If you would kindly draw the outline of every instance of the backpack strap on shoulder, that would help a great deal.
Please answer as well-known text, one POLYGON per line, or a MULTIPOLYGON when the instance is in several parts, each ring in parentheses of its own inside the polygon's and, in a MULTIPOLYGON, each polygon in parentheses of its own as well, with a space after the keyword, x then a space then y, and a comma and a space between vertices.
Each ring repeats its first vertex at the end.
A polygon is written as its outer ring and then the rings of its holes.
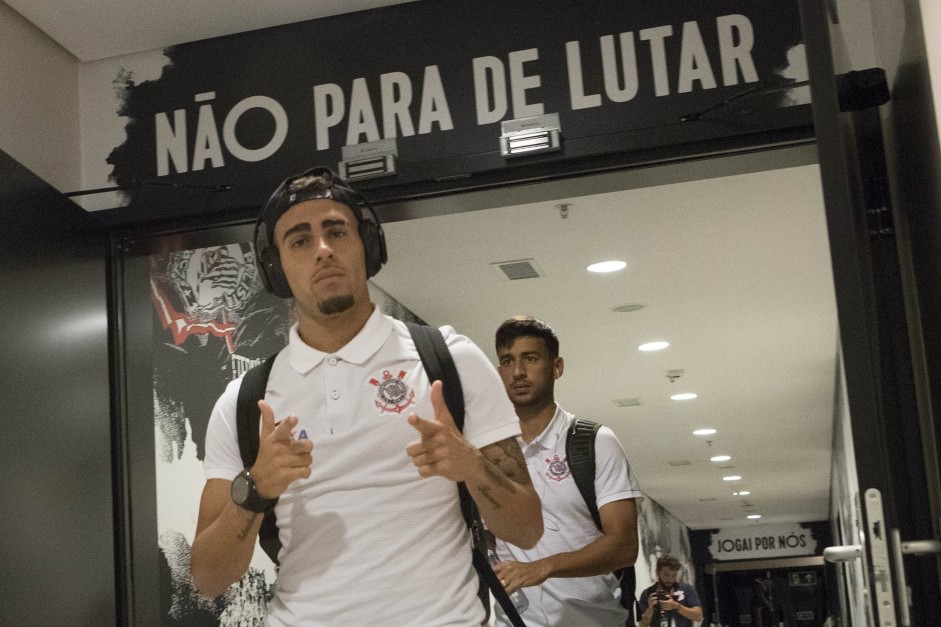
MULTIPOLYGON (((566 457, 574 480, 586 504, 599 531, 603 531, 594 484, 596 466, 595 451, 595 441, 600 424, 581 419, 576 419, 567 433, 566 446, 566 457)), ((618 580, 622 595, 620 602, 622 606, 630 612, 628 623, 633 625, 636 601, 634 594, 636 586, 636 573, 633 565, 613 571, 618 580)))
MULTIPOLYGON (((257 457, 259 446, 259 434, 260 412, 257 405, 258 401, 264 398, 270 372, 277 355, 276 353, 251 369, 243 376, 237 400, 236 411, 237 434, 240 453, 245 469, 253 466, 257 457)), ((259 533, 259 544, 276 566, 279 564, 278 557, 281 545, 278 533, 277 521, 274 511, 270 510, 264 516, 259 533)))
POLYGON ((575 419, 567 433, 566 446, 566 453, 567 461, 575 482, 587 506, 598 529, 602 530, 594 483, 595 477, 595 437, 601 425, 591 421, 580 419, 575 419))
POLYGON ((422 325, 411 322, 405 322, 418 351, 426 373, 430 381, 442 380, 443 384, 443 394, 448 408, 459 431, 463 431, 465 407, 462 386, 453 358, 439 329, 426 325, 422 325))
POLYGON ((236 414, 237 430, 240 454, 245 468, 250 468, 255 462, 259 446, 259 431, 260 413, 257 403, 264 398, 270 372, 277 353, 248 370, 243 377, 238 394, 236 414))

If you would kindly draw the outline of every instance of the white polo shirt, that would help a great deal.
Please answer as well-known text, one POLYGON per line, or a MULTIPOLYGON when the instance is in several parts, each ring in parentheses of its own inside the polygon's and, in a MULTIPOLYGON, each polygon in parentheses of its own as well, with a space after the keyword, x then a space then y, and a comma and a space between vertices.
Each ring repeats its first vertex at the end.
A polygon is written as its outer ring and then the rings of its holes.
MULTIPOLYGON (((300 419, 293 435, 313 440, 313 465, 311 478, 293 482, 279 500, 276 510, 282 545, 276 595, 269 607, 268 626, 409 625, 426 627, 479 625, 485 615, 478 599, 467 528, 461 516, 456 484, 440 477, 422 479, 404 449, 420 436, 406 421, 411 414, 434 420, 429 381, 405 324, 382 314, 377 307, 359 334, 335 354, 319 352, 301 341, 295 324, 287 346, 274 361, 265 396, 279 421, 292 413, 300 419)), ((441 328, 456 364, 466 401, 464 437, 477 448, 520 434, 519 422, 495 369, 478 347, 449 327, 441 328)), ((231 382, 216 404, 209 423, 204 467, 207 478, 233 479, 243 468, 237 444, 236 410, 239 380, 231 382)))
MULTIPOLYGON (((566 433, 575 417, 557 405, 555 415, 542 433, 528 445, 519 440, 534 486, 541 499, 545 532, 536 546, 528 550, 497 540, 497 553, 501 561, 508 560, 531 562, 560 553, 578 550, 596 539, 599 532, 571 474, 565 452, 566 433)), ((521 616, 528 627, 547 626, 623 626, 628 612, 619 605, 620 591, 618 581, 612 573, 601 576, 572 578, 549 578, 541 585, 522 589, 529 599, 529 608, 521 616)), ((594 481, 598 508, 610 502, 634 498, 639 502, 643 497, 620 442, 610 428, 601 425, 595 440, 596 473, 594 481)), ((500 608, 496 611, 497 625, 509 625, 500 608)))

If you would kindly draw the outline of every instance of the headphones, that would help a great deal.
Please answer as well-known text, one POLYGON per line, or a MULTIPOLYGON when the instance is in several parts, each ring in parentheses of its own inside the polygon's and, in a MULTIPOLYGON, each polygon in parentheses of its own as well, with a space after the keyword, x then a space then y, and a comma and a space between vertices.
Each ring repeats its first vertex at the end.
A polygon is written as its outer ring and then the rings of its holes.
POLYGON ((375 210, 367 200, 327 167, 319 166, 298 175, 287 178, 278 187, 264 206, 255 223, 254 236, 256 263, 267 291, 281 298, 289 298, 293 296, 282 266, 278 249, 273 242, 274 227, 280 217, 294 205, 308 200, 324 198, 333 200, 349 207, 357 218, 359 235, 364 247, 367 278, 376 275, 388 258, 384 233, 375 210))

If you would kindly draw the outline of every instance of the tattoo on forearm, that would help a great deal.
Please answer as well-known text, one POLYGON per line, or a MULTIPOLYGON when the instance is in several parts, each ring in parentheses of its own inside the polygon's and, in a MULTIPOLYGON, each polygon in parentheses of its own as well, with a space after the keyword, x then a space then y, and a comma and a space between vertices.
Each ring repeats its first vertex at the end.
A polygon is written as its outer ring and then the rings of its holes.
POLYGON ((511 492, 515 491, 513 486, 508 479, 505 473, 492 460, 488 459, 485 462, 485 471, 487 474, 489 479, 501 487, 511 492))
POLYGON ((531 485, 531 480, 521 451, 515 439, 506 439, 484 448, 485 457, 492 463, 498 467, 493 470, 520 485, 531 485))
POLYGON ((478 492, 491 504, 494 509, 500 509, 501 507, 499 503, 492 495, 490 486, 485 485, 478 488, 478 492))
POLYGON ((255 516, 254 515, 247 519, 246 524, 242 530, 237 534, 237 541, 242 542, 248 537, 255 520, 255 516))

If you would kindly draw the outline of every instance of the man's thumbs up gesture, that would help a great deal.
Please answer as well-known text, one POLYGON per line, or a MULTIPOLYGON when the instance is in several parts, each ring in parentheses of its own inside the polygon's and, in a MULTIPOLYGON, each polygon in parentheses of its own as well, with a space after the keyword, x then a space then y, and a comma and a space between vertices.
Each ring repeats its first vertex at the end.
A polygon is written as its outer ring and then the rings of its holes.
POLYGON ((312 442, 307 439, 296 440, 291 432, 298 423, 297 416, 290 416, 276 424, 273 409, 262 399, 258 404, 261 414, 261 425, 258 454, 252 469, 252 475, 255 479, 257 492, 265 499, 279 498, 293 480, 310 477, 312 460, 312 442))
POLYGON ((463 436, 457 428, 444 400, 441 381, 434 381, 431 390, 431 400, 435 416, 433 420, 428 420, 416 415, 409 416, 408 421, 419 434, 421 439, 408 445, 406 450, 422 477, 441 476, 456 482, 465 481, 478 469, 481 458, 481 452, 465 440, 463 436))

